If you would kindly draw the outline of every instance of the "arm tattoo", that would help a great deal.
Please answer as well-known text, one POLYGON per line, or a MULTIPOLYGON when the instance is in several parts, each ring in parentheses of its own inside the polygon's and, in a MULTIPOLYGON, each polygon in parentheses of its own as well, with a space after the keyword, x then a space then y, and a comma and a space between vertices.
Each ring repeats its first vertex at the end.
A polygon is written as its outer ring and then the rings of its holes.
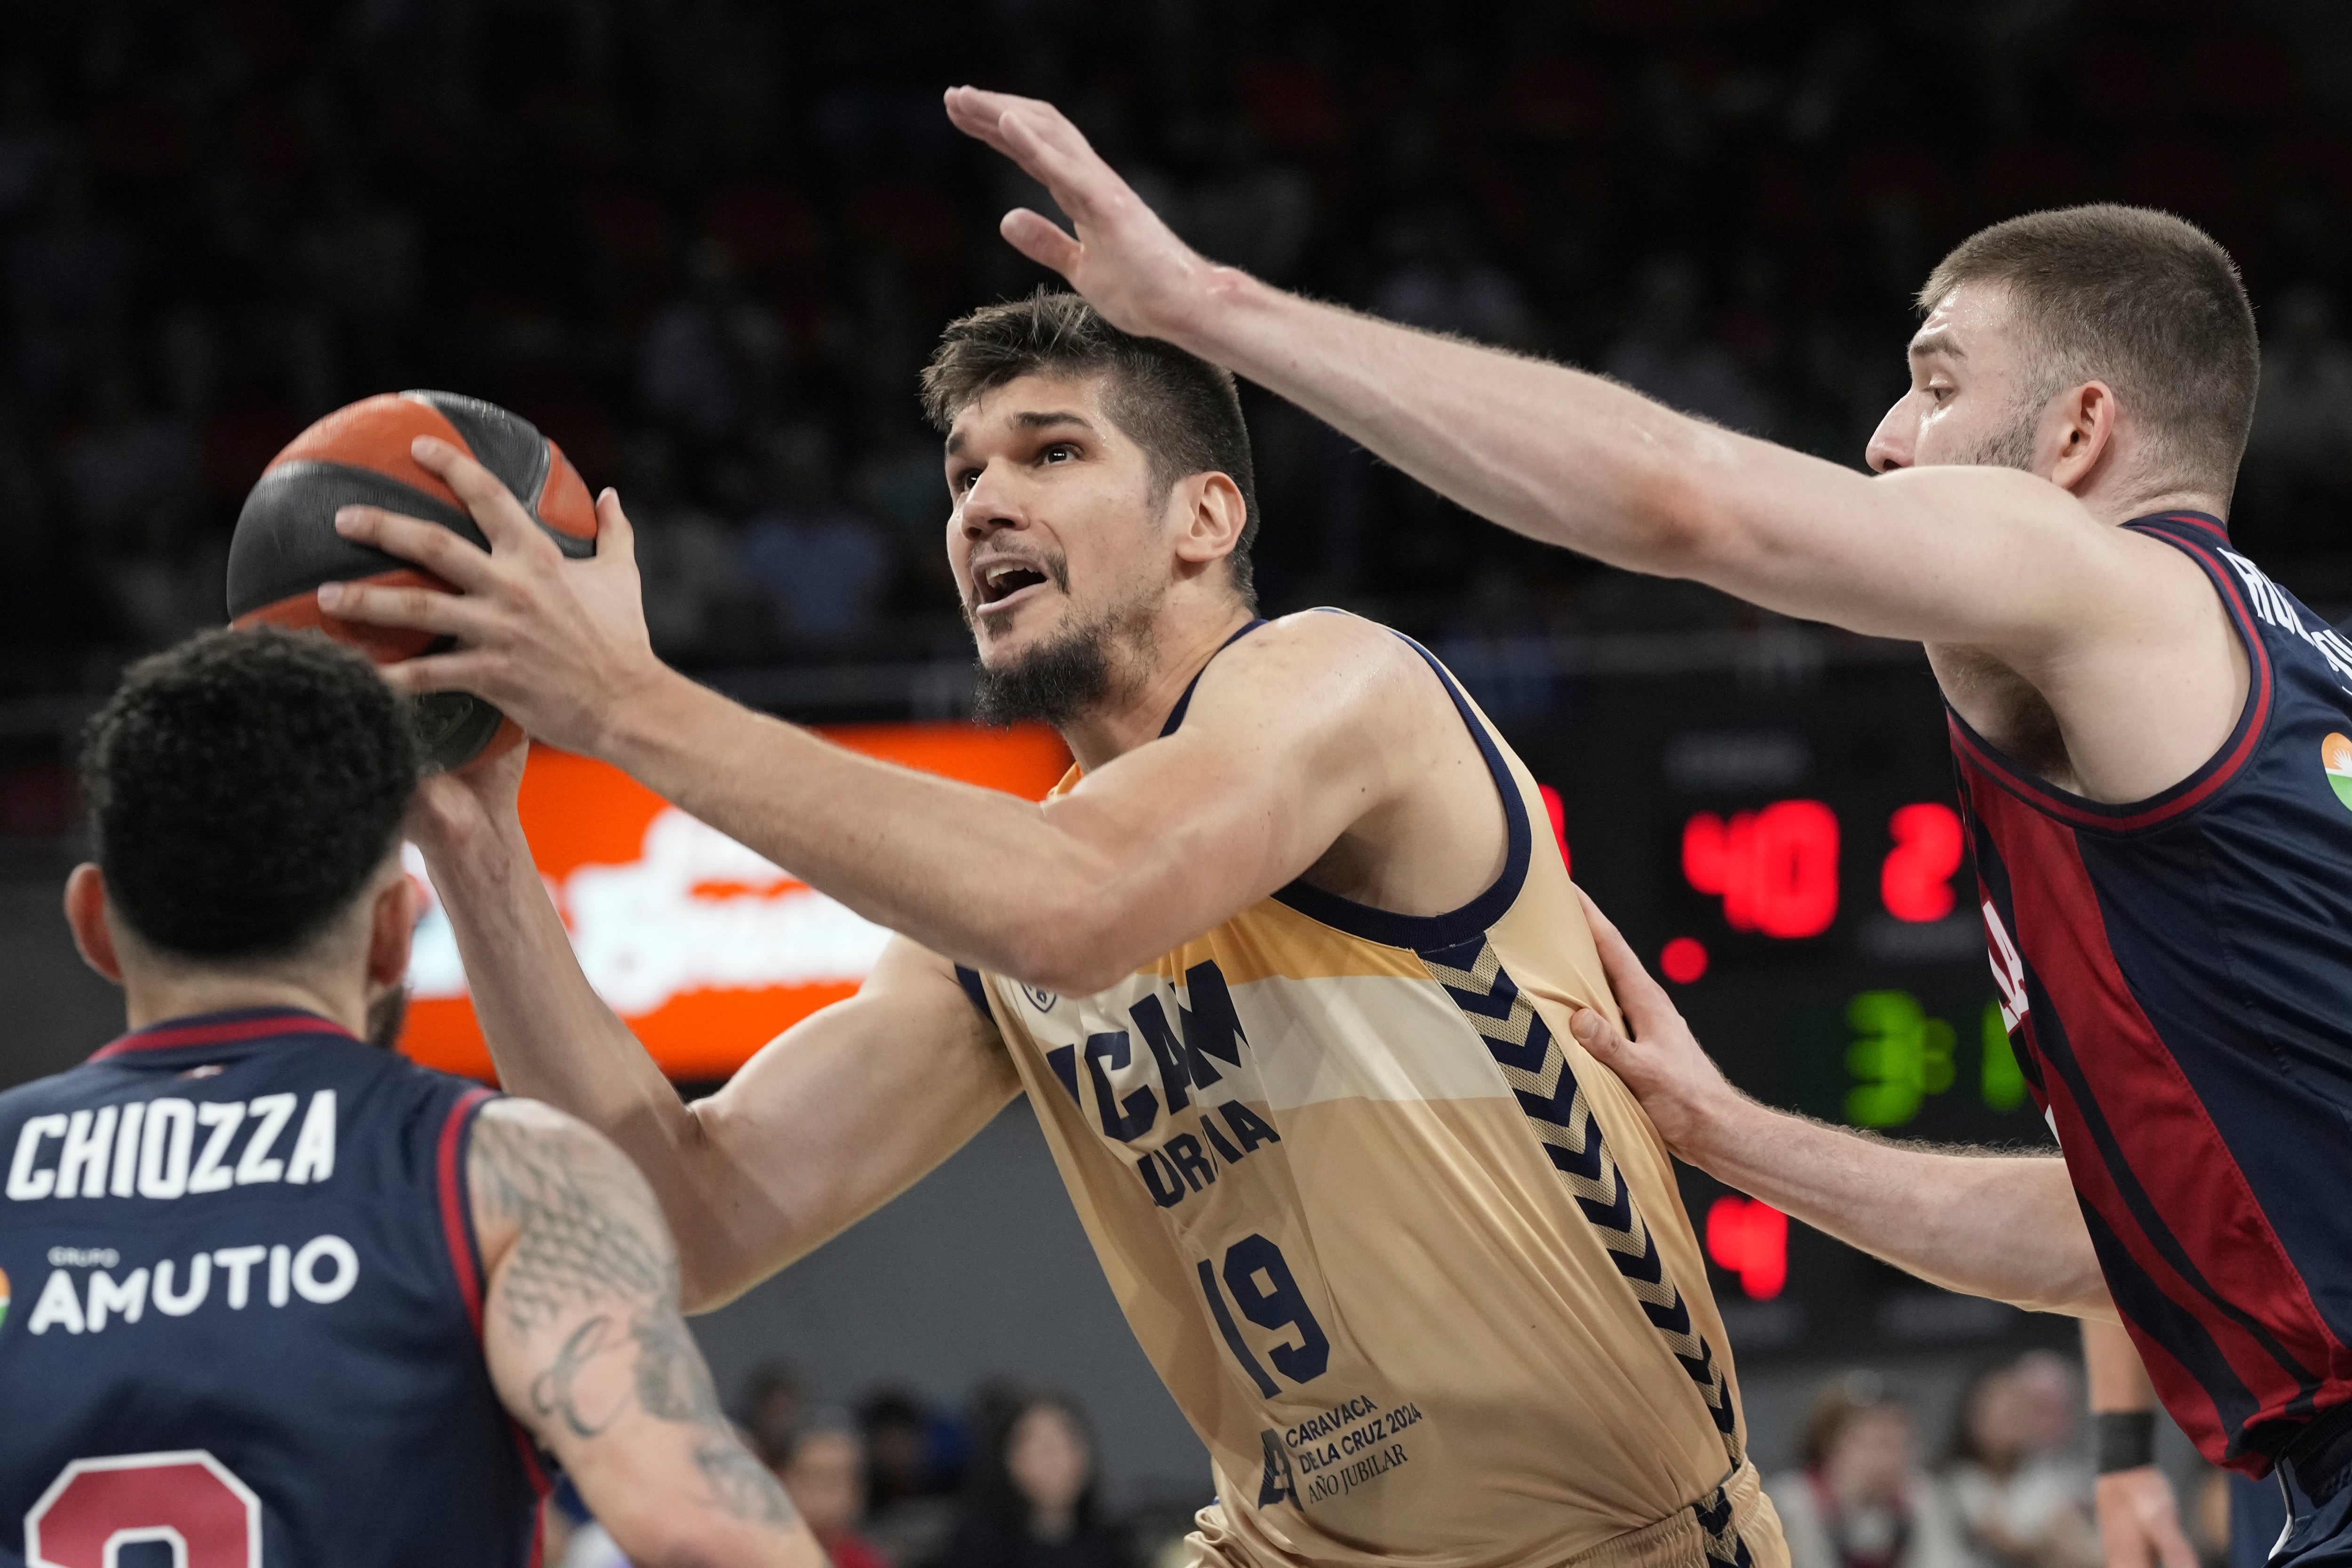
POLYGON ((520 1337, 545 1331, 583 1308, 599 1309, 576 1325, 529 1387, 529 1401, 541 1417, 559 1422, 583 1440, 600 1436, 622 1416, 631 1400, 654 1418, 692 1427, 694 1461, 719 1508, 739 1520, 767 1525, 789 1525, 797 1516, 777 1479, 743 1447, 720 1406, 710 1375, 677 1308, 678 1276, 674 1256, 637 1194, 575 1160, 575 1143, 485 1117, 476 1121, 474 1173, 478 1194, 492 1211, 515 1222, 518 1235, 501 1269, 498 1289, 506 1325, 520 1337), (584 1373, 611 1356, 634 1358, 634 1373, 598 1395, 583 1386, 584 1373))
POLYGON ((677 1271, 674 1256, 645 1225, 640 1205, 603 1173, 579 1168, 570 1139, 541 1137, 486 1115, 475 1124, 473 1169, 480 1199, 519 1226, 514 1248, 505 1263, 500 1293, 509 1326, 525 1334, 571 1308, 619 1298, 677 1300, 677 1271))
POLYGON ((613 1319, 601 1314, 585 1321, 566 1340, 552 1363, 531 1383, 530 1396, 534 1408, 543 1416, 560 1417, 577 1437, 591 1438, 599 1436, 620 1413, 619 1404, 593 1416, 581 1410, 577 1387, 578 1377, 589 1363, 606 1352, 615 1348, 613 1319))
POLYGON ((697 1446, 695 1459, 719 1505, 735 1518, 764 1525, 785 1526, 798 1518, 789 1499, 776 1477, 730 1434, 722 1440, 707 1440, 697 1446))

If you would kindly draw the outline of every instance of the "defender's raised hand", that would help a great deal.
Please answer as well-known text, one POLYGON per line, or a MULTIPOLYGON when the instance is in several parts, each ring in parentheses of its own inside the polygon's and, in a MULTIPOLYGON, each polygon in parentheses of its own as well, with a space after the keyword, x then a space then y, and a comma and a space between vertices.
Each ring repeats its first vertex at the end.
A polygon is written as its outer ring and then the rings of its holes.
POLYGON ((438 438, 420 436, 411 448, 416 462, 442 479, 467 509, 491 546, 487 552, 445 527, 369 506, 345 507, 336 516, 341 535, 414 563, 459 590, 330 583, 318 591, 321 609, 347 620, 410 627, 453 637, 457 647, 387 667, 386 678, 410 692, 464 689, 497 705, 536 738, 595 755, 625 702, 655 685, 665 672, 649 646, 630 527, 610 489, 597 500, 597 552, 592 559, 569 563, 502 482, 471 457, 438 438))
POLYGON ((1674 1153, 1700 1163, 1696 1152, 1706 1132, 1746 1101, 1703 1049, 1667 994, 1650 975, 1619 931, 1580 887, 1578 890, 1608 982, 1633 1037, 1630 1038, 1598 1010, 1580 1007, 1570 1018, 1571 1033, 1595 1058, 1616 1073, 1635 1094, 1674 1153))
POLYGON ((1128 331, 1181 342, 1194 311, 1223 284, 1240 280, 1238 272, 1212 264, 1185 245, 1095 151, 1073 124, 1050 102, 959 86, 945 93, 946 110, 957 128, 996 149, 1045 186, 1076 226, 1075 237, 1043 215, 1024 207, 1007 214, 1000 225, 1004 238, 1026 257, 1058 272, 1109 321, 1128 331))

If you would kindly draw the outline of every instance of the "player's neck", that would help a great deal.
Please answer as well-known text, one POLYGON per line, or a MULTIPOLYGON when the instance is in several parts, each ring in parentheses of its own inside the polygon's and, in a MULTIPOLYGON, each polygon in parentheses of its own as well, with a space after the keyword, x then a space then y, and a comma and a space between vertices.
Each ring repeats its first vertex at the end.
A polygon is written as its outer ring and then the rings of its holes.
POLYGON ((2227 520, 2229 496, 2218 496, 2192 486, 2165 486, 2126 480, 2121 483, 2094 483, 2074 489, 2075 497, 2098 521, 2116 526, 2139 518, 2194 510, 2227 520))
POLYGON ((1180 627, 1162 627, 1150 642, 1147 666, 1129 671, 1129 679, 1118 683, 1117 694, 1096 710, 1061 726, 1059 731, 1080 767, 1089 773, 1157 737, 1176 702, 1217 651, 1254 617, 1247 606, 1231 605, 1213 616, 1188 621, 1180 627))
POLYGON ((157 970, 126 972, 123 978, 127 1026, 134 1031, 174 1019, 231 1011, 282 1007, 314 1013, 359 1036, 366 1029, 366 1000, 361 987, 323 984, 308 976, 264 972, 212 970, 173 966, 157 970))

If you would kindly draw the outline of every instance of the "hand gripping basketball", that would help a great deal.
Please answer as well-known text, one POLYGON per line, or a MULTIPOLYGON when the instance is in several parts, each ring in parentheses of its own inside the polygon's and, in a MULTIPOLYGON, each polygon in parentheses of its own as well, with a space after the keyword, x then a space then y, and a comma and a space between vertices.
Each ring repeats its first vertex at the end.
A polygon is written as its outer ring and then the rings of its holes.
POLYGON ((421 584, 341 583, 320 587, 320 605, 339 618, 385 627, 404 627, 454 639, 455 647, 389 666, 386 678, 411 693, 465 690, 498 706, 537 739, 591 754, 600 753, 615 716, 635 695, 656 683, 663 668, 649 646, 629 525, 613 489, 596 498, 594 555, 570 561, 491 471, 446 441, 420 436, 412 446, 415 463, 440 478, 464 505, 489 547, 486 550, 442 525, 362 503, 339 510, 334 525, 341 537, 408 561, 457 589, 455 594, 421 584))
MULTIPOLYGON (((265 624, 321 631, 385 666, 445 651, 449 640, 417 627, 366 624, 331 613, 341 594, 319 595, 321 584, 359 583, 399 588, 446 589, 450 583, 336 531, 331 520, 343 506, 367 505, 416 518, 480 545, 488 540, 441 472, 416 460, 416 437, 428 437, 477 460, 505 493, 507 511, 523 518, 543 542, 567 557, 588 557, 597 551, 598 518, 587 487, 560 448, 528 422, 494 405, 446 392, 414 391, 363 398, 315 422, 274 458, 246 499, 231 544, 227 574, 228 609, 236 625, 265 624)), ((429 762, 443 771, 468 767, 520 743, 522 730, 494 705, 465 690, 441 690, 418 698, 415 721, 429 762)))

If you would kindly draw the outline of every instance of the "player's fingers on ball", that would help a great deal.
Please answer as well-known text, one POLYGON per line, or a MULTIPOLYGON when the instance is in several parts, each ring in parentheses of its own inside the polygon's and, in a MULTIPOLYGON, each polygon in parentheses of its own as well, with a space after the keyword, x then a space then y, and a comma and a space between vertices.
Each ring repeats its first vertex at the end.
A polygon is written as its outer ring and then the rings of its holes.
POLYGON ((440 477, 465 505, 494 549, 526 547, 535 543, 552 551, 552 542, 547 540, 507 486, 470 454, 435 437, 416 437, 411 447, 417 462, 440 477))
POLYGON ((482 606, 467 602, 462 596, 428 588, 358 583, 329 583, 318 589, 320 608, 342 620, 424 630, 450 636, 467 636, 481 629, 482 606))
POLYGON ((424 656, 382 667, 383 676, 395 689, 413 695, 456 689, 476 690, 492 668, 491 661, 478 655, 463 651, 446 654, 424 656))
POLYGON ((493 569, 489 553, 445 526, 369 506, 347 506, 338 510, 334 521, 339 535, 424 566, 460 588, 473 590, 488 585, 493 569))

